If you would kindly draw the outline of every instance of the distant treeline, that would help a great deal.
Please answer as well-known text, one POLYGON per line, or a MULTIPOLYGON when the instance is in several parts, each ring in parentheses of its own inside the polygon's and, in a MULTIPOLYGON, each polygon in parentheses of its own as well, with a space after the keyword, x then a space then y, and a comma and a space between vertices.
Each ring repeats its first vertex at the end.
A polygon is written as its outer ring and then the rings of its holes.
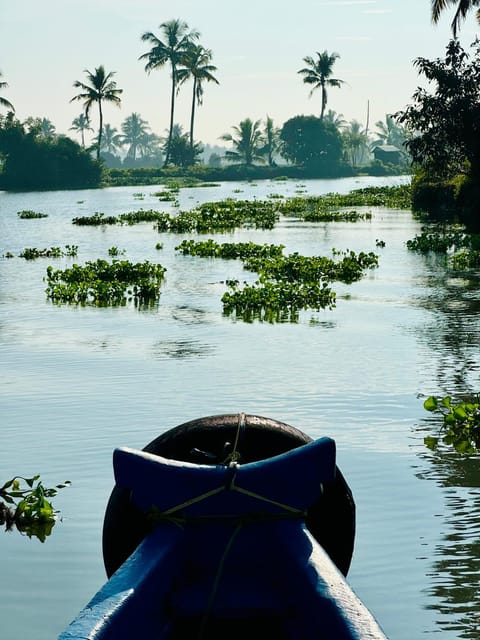
POLYGON ((302 179, 348 177, 358 175, 398 175, 406 173, 405 167, 388 167, 379 162, 374 161, 369 165, 356 169, 346 165, 334 167, 329 172, 310 170, 303 167, 287 165, 273 167, 257 165, 250 166, 242 165, 234 165, 222 167, 213 167, 205 165, 196 165, 187 168, 175 167, 162 168, 158 167, 147 167, 131 169, 104 169, 103 182, 104 186, 130 186, 156 184, 163 179, 185 177, 212 182, 272 179, 302 179))

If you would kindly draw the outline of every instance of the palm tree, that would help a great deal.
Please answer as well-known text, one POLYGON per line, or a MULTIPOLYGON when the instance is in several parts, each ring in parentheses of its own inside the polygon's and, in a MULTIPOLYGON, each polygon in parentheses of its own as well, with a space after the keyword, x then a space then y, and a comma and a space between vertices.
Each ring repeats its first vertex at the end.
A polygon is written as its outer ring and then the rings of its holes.
POLYGON ((200 106, 203 102, 203 95, 204 91, 202 85, 203 81, 219 83, 213 74, 218 68, 211 64, 212 54, 211 50, 205 49, 202 45, 191 42, 188 46, 184 57, 182 61, 182 67, 178 71, 178 83, 180 85, 190 78, 193 78, 193 86, 190 125, 190 146, 193 150, 194 142, 194 129, 195 107, 196 105, 200 106))
MULTIPOLYGON (((460 26, 460 22, 465 19, 469 11, 476 7, 480 7, 480 0, 432 0, 432 20, 436 25, 443 11, 449 6, 457 4, 458 5, 451 25, 453 35, 456 39, 458 30, 460 26)), ((476 16, 478 22, 480 23, 480 9, 477 9, 476 16)))
POLYGON ((268 166, 275 166, 274 155, 279 148, 280 130, 274 126, 273 119, 267 115, 264 128, 263 135, 264 147, 263 145, 262 152, 267 156, 268 166))
POLYGON ((82 113, 72 121, 72 125, 69 130, 73 130, 81 135, 81 141, 82 147, 85 147, 85 131, 93 131, 93 129, 90 125, 90 121, 88 117, 83 113, 82 113))
POLYGON ((372 141, 370 145, 372 149, 376 146, 392 145, 402 149, 404 148, 404 144, 409 135, 406 128, 396 122, 393 116, 387 114, 385 117, 385 122, 381 121, 377 121, 375 124, 377 130, 376 134, 377 138, 372 141))
POLYGON ((138 149, 140 153, 142 158, 153 157, 159 157, 161 153, 161 141, 160 137, 155 134, 151 132, 145 132, 139 141, 138 145, 138 149))
MULTIPOLYGON (((14 112, 15 110, 13 106, 7 99, 0 96, 0 106, 2 106, 14 112)), ((0 81, 0 89, 4 89, 4 88, 8 87, 8 83, 4 81, 0 81)), ((0 71, 0 79, 3 75, 0 71)))
POLYGON ((316 52, 317 57, 316 61, 313 57, 309 56, 302 59, 308 65, 297 72, 302 75, 304 83, 313 85, 309 95, 310 97, 316 89, 320 88, 322 93, 322 102, 320 118, 322 121, 327 103, 327 87, 340 87, 345 81, 331 77, 333 70, 333 66, 336 60, 340 57, 338 53, 329 54, 325 49, 324 53, 316 52))
POLYGON ((139 60, 146 60, 145 71, 149 74, 152 70, 161 68, 170 63, 171 73, 171 90, 170 121, 169 132, 166 150, 165 166, 170 162, 170 149, 174 123, 175 97, 177 91, 178 81, 178 69, 182 62, 190 44, 199 38, 199 33, 195 31, 190 31, 187 23, 179 19, 175 19, 162 23, 159 27, 162 33, 164 40, 159 39, 153 32, 145 32, 141 37, 142 41, 148 42, 152 44, 152 48, 147 52, 140 56, 139 60))
POLYGON ((128 144, 129 148, 127 154, 134 161, 136 160, 137 152, 149 129, 147 121, 142 118, 139 113, 134 112, 125 119, 121 126, 123 134, 122 137, 123 144, 128 144))
POLYGON ((232 126, 235 135, 228 133, 221 135, 219 139, 232 142, 235 151, 226 151, 225 157, 232 160, 239 160, 244 162, 247 166, 251 166, 255 159, 263 162, 262 151, 261 145, 263 140, 262 136, 260 119, 254 122, 249 118, 240 122, 238 126, 232 126))
POLYGON ((363 128, 362 124, 355 120, 352 120, 349 124, 348 128, 345 129, 342 135, 349 161, 352 167, 356 167, 362 160, 368 148, 367 144, 368 142, 368 138, 363 128))
POLYGON ((97 135, 95 139, 96 144, 99 145, 101 151, 113 154, 122 146, 123 142, 123 138, 118 132, 117 128, 112 126, 108 123, 103 126, 101 138, 100 143, 97 135))
POLYGON ((88 120, 91 107, 94 103, 98 103, 99 115, 99 125, 97 141, 97 161, 100 157, 100 152, 102 140, 103 126, 103 117, 102 102, 111 102, 120 107, 121 100, 120 95, 124 90, 117 88, 116 83, 113 79, 115 72, 106 73, 103 65, 100 65, 93 73, 88 70, 84 70, 87 75, 88 83, 84 83, 78 80, 74 82, 74 87, 81 89, 80 93, 72 98, 70 102, 77 100, 84 100, 84 114, 88 120))
POLYGON ((329 110, 324 113, 324 122, 332 124, 336 129, 340 131, 347 126, 347 122, 344 118, 343 114, 340 114, 330 108, 329 110))

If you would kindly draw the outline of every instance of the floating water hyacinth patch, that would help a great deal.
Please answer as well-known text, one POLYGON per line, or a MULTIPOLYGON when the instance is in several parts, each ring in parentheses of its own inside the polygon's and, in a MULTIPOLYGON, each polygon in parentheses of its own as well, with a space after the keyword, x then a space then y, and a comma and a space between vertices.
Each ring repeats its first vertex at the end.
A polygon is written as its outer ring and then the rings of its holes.
POLYGON ((32 211, 34 210, 21 210, 23 211, 18 211, 17 214, 20 219, 37 219, 44 218, 48 217, 48 214, 32 211))
POLYGON ((205 257, 211 257, 227 259, 244 259, 255 257, 261 258, 281 256, 285 245, 271 245, 266 244, 260 245, 252 242, 244 243, 218 243, 210 239, 202 242, 198 242, 191 240, 185 240, 175 249, 186 255, 205 257))
MULTIPOLYGON (((280 208, 281 213, 285 215, 303 216, 308 213, 313 216, 320 216, 322 212, 329 212, 344 208, 365 206, 366 207, 385 207, 403 209, 411 209, 411 189, 409 184, 391 187, 370 187, 354 190, 346 194, 333 193, 317 196, 308 196, 289 198, 284 201, 280 208)), ((349 221, 357 221, 354 217, 349 221)))
POLYGON ((431 226, 422 228, 422 232, 412 239, 407 241, 406 245, 409 250, 424 253, 434 252, 437 253, 446 253, 452 250, 456 251, 462 248, 467 248, 471 246, 472 237, 466 234, 463 227, 453 226, 445 226, 439 227, 431 226))
POLYGON ((204 203, 187 212, 181 212, 177 215, 162 214, 156 225, 157 231, 162 232, 185 233, 195 232, 200 233, 225 232, 238 228, 251 227, 261 229, 273 229, 279 217, 276 204, 264 201, 245 201, 229 199, 216 202, 210 202, 204 203))
POLYGON ((295 253, 287 256, 283 255, 284 245, 259 245, 252 242, 246 243, 218 243, 211 239, 201 242, 185 240, 175 248, 185 255, 230 259, 242 259, 245 269, 259 273, 259 280, 253 285, 245 284, 244 288, 239 288, 239 280, 226 280, 229 290, 222 297, 224 313, 248 321, 259 319, 271 322, 280 321, 297 322, 299 310, 308 309, 318 310, 335 307, 336 294, 329 286, 329 282, 334 280, 351 283, 361 278, 366 269, 378 267, 378 256, 372 253, 333 250, 334 258, 320 256, 308 257, 295 253))
POLYGON ((131 299, 137 305, 148 305, 158 302, 160 295, 160 287, 166 270, 161 264, 153 264, 147 261, 134 264, 126 260, 109 262, 105 260, 98 260, 94 262, 88 262, 83 266, 75 264, 70 268, 63 270, 55 270, 50 265, 47 269, 47 284, 46 295, 51 301, 78 304, 87 304, 99 306, 111 306, 124 305, 131 299))
POLYGON ((228 316, 233 315, 246 321, 250 321, 254 319, 274 321, 287 319, 292 322, 298 321, 298 311, 304 309, 312 309, 319 310, 334 307, 336 296, 326 282, 320 283, 310 283, 262 282, 258 281, 253 285, 247 285, 242 289, 237 289, 236 284, 231 285, 231 291, 227 291, 222 298, 224 313, 228 316))
POLYGON ((73 218, 72 223, 76 225, 83 226, 92 226, 113 225, 119 223, 119 219, 115 216, 107 216, 102 212, 96 212, 91 216, 82 216, 73 218))
POLYGON ((59 247, 53 247, 41 249, 35 248, 25 248, 19 255, 19 257, 29 260, 40 258, 59 258, 67 256, 68 257, 76 257, 78 252, 78 246, 74 245, 65 245, 65 251, 59 247))

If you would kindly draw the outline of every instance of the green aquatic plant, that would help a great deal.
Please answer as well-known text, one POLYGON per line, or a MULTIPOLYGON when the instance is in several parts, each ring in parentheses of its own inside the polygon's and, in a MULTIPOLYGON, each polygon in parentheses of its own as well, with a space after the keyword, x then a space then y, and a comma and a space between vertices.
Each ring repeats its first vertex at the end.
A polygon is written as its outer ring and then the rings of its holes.
POLYGON ((449 395, 442 398, 431 396, 424 401, 425 410, 442 416, 441 437, 429 436, 425 437, 424 441, 427 447, 433 450, 437 447, 440 440, 447 445, 452 445, 458 453, 473 454, 480 451, 480 400, 478 396, 456 402, 455 403, 449 395))
POLYGON ((55 496, 59 490, 72 484, 68 481, 50 488, 44 486, 38 474, 29 479, 17 476, 6 482, 0 488, 0 526, 5 526, 5 531, 10 531, 14 528, 28 536, 38 538, 41 542, 45 542, 57 520, 59 512, 55 510, 48 499, 55 496))
POLYGON ((102 212, 96 212, 91 216, 82 216, 73 218, 72 223, 76 225, 83 226, 94 226, 113 225, 119 223, 119 219, 115 216, 107 216, 102 212))
POLYGON ((432 226, 428 227, 423 227, 421 233, 415 236, 412 240, 408 240, 406 244, 409 250, 424 253, 434 252, 437 253, 446 253, 452 250, 456 251, 461 248, 470 246, 471 241, 469 237, 462 228, 452 226, 448 227, 437 227, 432 226))
POLYGON ((253 257, 245 260, 244 267, 248 270, 260 273, 264 277, 280 281, 309 283, 321 280, 334 281, 339 281, 349 284, 359 280, 364 275, 364 270, 378 267, 378 256, 372 252, 368 253, 362 252, 358 254, 352 251, 341 252, 334 250, 334 256, 341 256, 340 260, 323 256, 303 256, 295 252, 287 256, 261 257, 253 257))
POLYGON ((298 311, 304 309, 313 309, 318 310, 335 307, 335 293, 328 286, 326 282, 320 283, 295 283, 258 281, 253 285, 247 285, 238 290, 236 282, 230 282, 230 291, 225 292, 222 299, 224 313, 228 316, 232 315, 245 321, 251 321, 255 319, 271 321, 288 320, 295 323, 298 319, 298 311))
POLYGON ((161 264, 153 264, 147 261, 134 264, 126 260, 109 262, 105 260, 98 260, 94 262, 88 262, 83 266, 75 264, 70 268, 63 270, 55 270, 50 265, 47 269, 47 285, 46 294, 48 298, 55 302, 79 304, 89 304, 99 306, 113 306, 126 304, 129 300, 133 300, 136 305, 145 305, 156 303, 160 297, 160 287, 166 270, 161 264))
POLYGON ((75 257, 78 252, 78 246, 74 245, 66 245, 64 251, 59 247, 52 247, 43 249, 33 248, 25 248, 19 255, 19 257, 29 260, 46 257, 49 258, 58 258, 66 256, 71 257, 75 257))
POLYGON ((240 290, 238 280, 226 280, 229 290, 222 297, 224 313, 249 321, 256 319, 275 321, 297 321, 299 310, 310 308, 316 310, 335 307, 335 294, 327 284, 333 280, 351 283, 361 278, 365 269, 378 267, 378 256, 372 253, 333 250, 334 259, 321 256, 308 257, 295 253, 287 256, 283 255, 284 245, 259 245, 252 242, 246 243, 226 243, 220 244, 210 239, 203 242, 185 240, 175 248, 185 255, 230 259, 242 259, 245 269, 259 273, 259 280, 253 285, 246 285, 240 290))
POLYGON ((173 216, 166 213, 161 214, 156 224, 156 229, 160 232, 185 233, 199 233, 228 232, 237 228, 252 227, 260 229, 272 229, 279 217, 276 204, 270 202, 253 200, 249 201, 227 199, 217 202, 210 202, 204 203, 189 211, 183 211, 173 216))
MULTIPOLYGON (((333 210, 337 212, 340 208, 363 207, 385 207, 403 209, 411 209, 411 191, 410 184, 390 187, 370 187, 353 190, 346 194, 330 193, 325 195, 296 197, 286 199, 280 207, 280 212, 285 215, 302 217, 308 213, 314 220, 316 215, 320 218, 333 210)), ((366 217, 356 219, 369 219, 372 214, 359 214, 366 217)))
POLYGON ((113 246, 108 249, 108 255, 111 257, 117 257, 121 255, 125 255, 126 251, 124 250, 120 250, 118 247, 114 246, 113 246))
POLYGON ((48 217, 48 214, 47 214, 36 212, 32 210, 21 210, 23 211, 18 211, 17 214, 20 219, 39 219, 48 217))
POLYGON ((170 191, 164 190, 162 191, 156 192, 151 195, 154 195, 152 196, 157 198, 161 201, 163 201, 167 202, 172 201, 172 202, 176 200, 176 195, 170 191))
POLYGON ((211 239, 203 242, 196 242, 192 240, 185 240, 175 248, 184 255, 188 255, 204 257, 210 257, 228 259, 240 259, 245 260, 253 257, 264 258, 278 256, 282 255, 284 245, 271 245, 266 244, 260 245, 252 242, 244 243, 218 243, 211 239))
POLYGON ((155 222, 162 218, 163 213, 152 209, 148 210, 141 209, 136 211, 120 214, 118 220, 121 224, 125 224, 132 225, 141 223, 146 222, 155 222))
POLYGON ((480 268, 480 251, 473 249, 464 249, 451 256, 451 263, 453 268, 459 270, 463 270, 476 269, 480 268))

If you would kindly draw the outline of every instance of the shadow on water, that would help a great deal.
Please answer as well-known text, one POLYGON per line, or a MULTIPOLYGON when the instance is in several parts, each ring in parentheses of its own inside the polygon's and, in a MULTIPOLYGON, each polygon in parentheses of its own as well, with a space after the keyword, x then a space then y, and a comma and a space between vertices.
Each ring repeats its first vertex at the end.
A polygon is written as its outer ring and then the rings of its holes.
MULTIPOLYGON (((441 538, 436 547, 435 556, 429 576, 431 586, 427 594, 431 603, 427 607, 436 611, 439 630, 459 638, 471 640, 480 638, 480 483, 480 456, 465 457, 443 444, 434 451, 425 451, 419 455, 425 464, 422 470, 415 475, 420 479, 436 482, 443 492, 445 509, 441 538)), ((430 380, 437 384, 437 391, 431 389, 432 393, 458 397, 480 391, 479 375, 480 361, 480 275, 476 273, 460 273, 447 270, 445 259, 431 255, 426 258, 428 271, 425 287, 425 296, 417 300, 418 305, 431 312, 431 319, 420 331, 420 342, 433 352, 430 380)), ((427 416, 419 427, 421 435, 437 435, 442 423, 440 416, 427 416)))

